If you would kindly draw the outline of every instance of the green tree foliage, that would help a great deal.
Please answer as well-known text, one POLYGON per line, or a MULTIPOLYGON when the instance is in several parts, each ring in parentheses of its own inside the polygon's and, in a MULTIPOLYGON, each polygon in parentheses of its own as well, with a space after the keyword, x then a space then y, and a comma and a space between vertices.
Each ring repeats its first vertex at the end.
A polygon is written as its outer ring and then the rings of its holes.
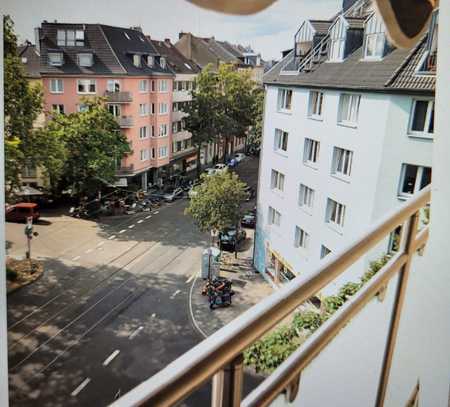
POLYGON ((96 191, 101 185, 114 180, 118 160, 122 158, 124 154, 130 151, 128 143, 113 115, 108 110, 105 104, 105 99, 96 97, 94 98, 85 98, 81 101, 86 108, 81 112, 74 113, 67 115, 55 115, 53 119, 48 122, 44 131, 51 136, 64 142, 65 154, 64 164, 61 170, 61 179, 60 188, 71 188, 74 194, 89 194, 96 191))
POLYGON ((252 116, 254 121, 248 132, 247 141, 247 145, 255 148, 259 148, 262 140, 263 124, 264 100, 265 93, 263 88, 257 87, 253 89, 253 111, 252 116))
POLYGON ((213 230, 220 231, 226 228, 236 226, 240 220, 241 212, 241 206, 246 197, 245 185, 235 173, 226 171, 210 176, 203 176, 203 182, 195 188, 195 193, 192 197, 189 207, 186 209, 186 213, 191 215, 201 231, 209 231, 213 230))

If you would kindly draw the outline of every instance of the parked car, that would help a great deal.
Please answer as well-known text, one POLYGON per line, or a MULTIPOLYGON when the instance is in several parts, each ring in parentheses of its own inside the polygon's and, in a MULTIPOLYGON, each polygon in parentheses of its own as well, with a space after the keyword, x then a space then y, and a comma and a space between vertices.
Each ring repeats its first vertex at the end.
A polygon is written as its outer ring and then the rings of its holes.
POLYGON ((163 199, 167 202, 172 202, 179 198, 183 195, 184 192, 182 188, 177 188, 173 190, 168 192, 163 195, 163 199))
POLYGON ((214 166, 214 170, 217 172, 222 172, 228 170, 228 166, 227 165, 222 163, 219 163, 214 166))
POLYGON ((15 222, 26 222, 28 217, 32 217, 34 222, 38 220, 40 216, 39 208, 36 203, 16 203, 18 204, 7 206, 5 217, 6 221, 15 222))
POLYGON ((250 186, 247 185, 244 189, 244 190, 247 194, 247 196, 246 201, 250 201, 252 199, 256 196, 256 192, 254 188, 250 186))
POLYGON ((247 212, 243 217, 241 220, 241 226, 243 226, 249 228, 255 228, 256 224, 256 217, 254 213, 252 212, 247 212))
POLYGON ((245 240, 246 236, 246 232, 243 229, 229 228, 223 231, 219 232, 218 240, 220 249, 230 251, 235 251, 241 242, 245 240))
POLYGON ((238 163, 242 161, 246 158, 246 155, 243 153, 236 153, 234 157, 234 158, 238 163))

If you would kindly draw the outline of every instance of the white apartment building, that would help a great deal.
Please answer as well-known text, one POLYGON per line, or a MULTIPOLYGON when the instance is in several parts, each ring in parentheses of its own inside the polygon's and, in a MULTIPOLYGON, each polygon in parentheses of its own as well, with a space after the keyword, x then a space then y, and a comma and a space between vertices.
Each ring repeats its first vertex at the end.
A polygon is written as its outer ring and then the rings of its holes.
MULTIPOLYGON (((387 42, 383 24, 367 1, 360 1, 331 21, 305 21, 296 34, 294 49, 265 75, 264 81, 266 88, 264 131, 259 178, 254 262, 257 269, 276 285, 300 275, 306 275, 316 268, 325 256, 336 251, 361 234, 381 216, 397 207, 411 195, 431 182, 431 160, 434 124, 434 101, 437 13, 433 19, 429 34, 413 50, 397 50, 387 42)), ((329 289, 331 293, 348 281, 356 281, 370 261, 393 249, 394 236, 353 267, 329 289)))

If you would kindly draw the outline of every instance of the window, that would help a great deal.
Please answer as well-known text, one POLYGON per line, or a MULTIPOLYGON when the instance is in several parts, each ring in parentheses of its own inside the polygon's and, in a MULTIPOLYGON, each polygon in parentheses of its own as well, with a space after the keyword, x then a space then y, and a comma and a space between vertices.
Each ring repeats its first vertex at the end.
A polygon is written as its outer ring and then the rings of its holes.
POLYGON ((151 158, 154 159, 156 158, 156 155, 155 148, 152 148, 151 151, 151 158))
POLYGON ((92 79, 82 79, 77 81, 77 83, 78 93, 83 94, 91 94, 96 93, 96 80, 92 79))
POLYGON ((302 229, 296 225, 295 229, 294 246, 297 248, 302 248, 307 249, 309 242, 309 234, 302 229))
POLYGON ((431 176, 432 172, 430 167, 426 167, 413 165, 409 164, 402 164, 399 193, 400 196, 409 196, 417 192, 422 189, 426 186, 431 183, 431 176))
POLYGON ((374 13, 367 21, 365 24, 364 39, 364 59, 378 59, 382 58, 384 54, 385 38, 385 29, 382 20, 378 18, 377 13, 374 13))
POLYGON ((93 54, 89 53, 79 53, 78 55, 77 53, 78 65, 81 67, 91 67, 93 64, 93 54))
POLYGON ((144 150, 140 150, 140 159, 141 161, 145 161, 149 159, 149 150, 147 149, 142 149, 144 150))
POLYGON ((435 74, 437 65, 437 55, 438 33, 438 26, 439 10, 435 9, 432 16, 427 37, 427 41, 426 52, 424 56, 423 63, 421 60, 421 65, 418 70, 420 73, 429 74, 435 74))
POLYGON ((57 45, 60 46, 84 46, 84 31, 82 30, 57 30, 57 45))
POLYGON ((278 89, 278 110, 291 110, 292 98, 292 90, 286 89, 278 89))
POLYGON ((162 69, 165 69, 166 65, 166 59, 163 57, 161 57, 160 60, 160 65, 162 69))
POLYGON ((163 158, 167 157, 167 146, 163 146, 165 147, 160 147, 158 153, 159 158, 163 158))
POLYGON ((154 65, 154 57, 152 56, 147 56, 147 64, 149 67, 153 67, 154 65))
POLYGON ((328 198, 327 203, 326 216, 326 220, 325 218, 326 223, 332 224, 341 228, 344 226, 345 211, 346 207, 342 204, 337 202, 332 199, 328 198))
POLYGON ((88 106, 84 104, 78 104, 77 107, 77 111, 81 113, 86 112, 89 110, 88 106))
POLYGON ((321 247, 320 258, 322 259, 327 256, 327 255, 331 253, 331 250, 325 246, 323 245, 321 245, 321 247))
POLYGON ((25 165, 22 171, 22 176, 25 178, 36 178, 37 176, 37 167, 29 163, 25 165))
POLYGON ((165 114, 169 113, 168 112, 168 104, 166 103, 160 103, 159 106, 159 113, 160 115, 165 114))
POLYGON ((270 206, 269 205, 268 216, 268 223, 269 225, 273 225, 280 226, 281 220, 281 214, 276 210, 270 206))
POLYGON ((127 40, 131 40, 131 39, 127 32, 123 32, 125 37, 126 37, 127 40))
POLYGON ((48 55, 48 61, 50 66, 62 66, 63 64, 63 53, 61 52, 49 52, 48 55))
POLYGON ((322 117, 323 92, 317 91, 316 91, 310 91, 309 102, 309 109, 308 113, 309 117, 318 118, 322 117))
POLYGON ((168 135, 167 130, 168 130, 167 128, 167 124, 160 124, 159 131, 159 137, 163 137, 168 135))
POLYGON ((284 174, 272 169, 271 176, 271 189, 276 189, 280 191, 283 191, 284 189, 284 181, 285 177, 284 174))
POLYGON ((314 200, 314 190, 303 184, 300 184, 299 193, 299 206, 301 207, 309 210, 313 208, 314 200))
POLYGON ((107 91, 110 92, 120 92, 120 82, 119 80, 111 79, 107 81, 107 91))
POLYGON ((141 55, 135 54, 133 56, 133 65, 136 67, 141 67, 141 55))
POLYGON ((353 152, 349 150, 343 149, 338 147, 334 147, 333 151, 333 155, 331 173, 337 175, 345 177, 349 177, 351 174, 351 169, 353 156, 353 152))
POLYGON ((143 93, 148 92, 148 80, 144 79, 139 81, 139 91, 143 93))
POLYGON ((153 125, 151 125, 151 137, 155 137, 155 126, 153 125))
POLYGON ((140 116, 148 116, 149 114, 149 105, 146 103, 144 103, 139 105, 139 112, 140 116))
POLYGON ((114 116, 116 117, 120 117, 121 113, 121 106, 116 104, 109 104, 108 107, 109 112, 114 116))
POLYGON ((167 80, 160 80, 159 83, 159 92, 167 92, 168 90, 168 85, 167 80))
POLYGON ((331 26, 330 33, 329 58, 329 62, 341 62, 344 58, 346 31, 345 21, 340 17, 332 27, 331 26))
POLYGON ((179 131, 178 128, 178 124, 181 122, 173 122, 172 125, 172 133, 177 133, 179 131))
POLYGON ((360 102, 360 95, 352 94, 341 94, 339 104, 338 123, 352 125, 356 125, 358 121, 359 108, 360 102))
POLYGON ((52 110, 54 113, 63 114, 64 114, 64 105, 62 104, 53 104, 52 106, 52 110))
POLYGON ((172 106, 173 112, 177 112, 179 110, 178 103, 179 102, 174 102, 172 106))
POLYGON ((62 79, 50 79, 50 93, 63 93, 64 90, 63 81, 62 79))
POLYGON ((275 129, 274 150, 277 151, 281 150, 287 152, 288 137, 288 133, 279 129, 275 129))
POLYGON ((155 104, 153 103, 151 103, 151 112, 150 112, 153 116, 155 113, 155 104))
POLYGON ((140 127, 139 132, 139 138, 142 139, 146 139, 148 136, 148 127, 146 126, 142 126, 144 127, 140 127))
POLYGON ((303 162, 306 163, 311 164, 315 164, 318 162, 320 146, 320 142, 309 138, 305 138, 303 162))
POLYGON ((412 108, 411 112, 409 133, 411 134, 420 135, 424 137, 432 137, 434 130, 434 100, 413 100, 412 108))

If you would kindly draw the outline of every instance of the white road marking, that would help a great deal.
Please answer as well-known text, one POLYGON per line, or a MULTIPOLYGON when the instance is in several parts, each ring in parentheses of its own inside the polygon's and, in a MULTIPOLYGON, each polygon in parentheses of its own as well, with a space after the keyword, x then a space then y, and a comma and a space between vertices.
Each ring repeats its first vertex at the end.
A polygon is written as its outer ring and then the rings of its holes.
POLYGON ((116 237, 116 235, 113 235, 109 237, 108 240, 114 240, 116 237))
POLYGON ((154 313, 150 316, 153 318, 157 317, 156 316, 156 314, 154 313))
POLYGON ((138 220, 137 223, 139 224, 143 223, 143 222, 142 218, 141 220, 138 220))
POLYGON ((81 256, 74 256, 76 257, 72 258, 72 261, 78 261, 76 260, 80 259, 81 256))
POLYGON ((126 232, 126 229, 123 229, 118 233, 121 234, 123 233, 126 232))
POLYGON ((186 280, 186 284, 190 283, 197 275, 199 273, 195 273, 193 274, 186 280))
POLYGON ((198 331, 202 334, 204 338, 207 338, 207 336, 204 331, 200 328, 196 320, 193 312, 192 303, 192 297, 193 291, 197 276, 196 277, 192 283, 190 288, 189 295, 189 302, 188 300, 189 305, 189 309, 191 316, 191 320, 192 320, 194 325, 198 331))
POLYGON ((155 215, 159 213, 159 211, 155 211, 154 213, 155 215))
POLYGON ((105 243, 103 240, 101 243, 100 241, 97 245, 97 247, 100 247, 104 245, 105 243))
POLYGON ((151 215, 149 215, 145 217, 145 219, 149 219, 153 216, 151 215))
POLYGON ((86 378, 71 394, 71 396, 75 397, 76 396, 88 385, 91 380, 90 378, 86 378))
POLYGON ((94 249, 89 249, 84 252, 87 254, 88 254, 92 252, 93 250, 94 249))
POLYGON ((131 229, 135 227, 135 225, 133 224, 131 225, 127 228, 131 229))
POLYGON ((103 366, 107 366, 120 352, 120 350, 116 350, 103 362, 103 366))
POLYGON ((139 334, 139 333, 143 328, 143 326, 138 327, 129 337, 129 340, 131 340, 139 334))
POLYGON ((182 291, 178 289, 178 290, 175 291, 170 298, 173 299, 174 299, 177 294, 181 292, 182 291))

